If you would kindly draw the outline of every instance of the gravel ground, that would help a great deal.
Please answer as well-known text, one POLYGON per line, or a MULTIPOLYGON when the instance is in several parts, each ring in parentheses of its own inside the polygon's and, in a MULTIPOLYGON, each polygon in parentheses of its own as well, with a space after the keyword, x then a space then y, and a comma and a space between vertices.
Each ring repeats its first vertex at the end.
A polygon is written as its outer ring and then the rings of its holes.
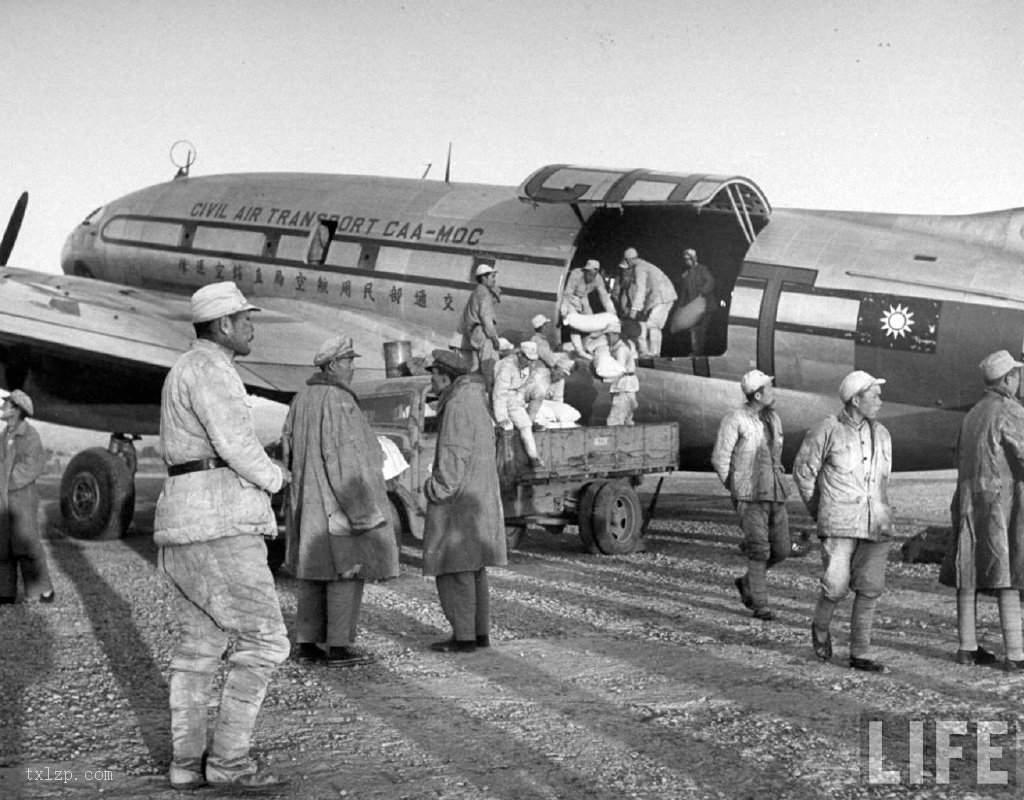
MULTIPOLYGON (((377 653, 377 663, 344 671, 285 664, 271 685, 253 751, 289 779, 289 785, 274 796, 304 798, 602 798, 748 798, 1011 797, 1016 787, 977 787, 973 737, 952 737, 965 756, 952 761, 949 784, 937 784, 934 731, 926 724, 922 779, 910 785, 908 719, 1007 720, 1016 727, 1024 693, 1024 680, 991 668, 957 667, 951 657, 956 648, 954 596, 937 585, 935 565, 902 565, 894 542, 887 592, 880 603, 875 640, 892 674, 873 677, 844 668, 850 603, 840 606, 835 630, 837 657, 831 666, 814 661, 808 641, 819 563, 817 549, 772 571, 769 586, 779 621, 756 623, 739 602, 731 581, 743 568, 729 500, 709 476, 683 474, 668 478, 647 538, 648 553, 614 557, 585 555, 572 527, 562 537, 532 530, 506 568, 492 571, 494 648, 471 655, 435 655, 425 645, 447 633, 432 582, 421 578, 418 546, 404 544, 400 579, 367 588, 360 645, 377 653), (872 785, 867 770, 865 713, 881 720, 883 769, 902 771, 897 785, 872 785)), ((166 668, 176 635, 170 592, 155 573, 151 510, 160 480, 142 478, 134 533, 121 542, 82 543, 50 530, 47 542, 58 598, 54 605, 22 604, 0 608, 6 644, 0 651, 0 797, 176 797, 164 779, 169 757, 166 668)), ((939 473, 900 476, 893 487, 902 538, 945 519, 953 476, 939 473)), ((985 645, 1002 652, 995 604, 984 602, 980 627, 985 645)), ((295 581, 279 575, 278 585, 288 625, 295 615, 295 581)), ((810 521, 791 503, 795 530, 810 530, 810 521)), ((43 487, 52 514, 56 478, 43 487)))

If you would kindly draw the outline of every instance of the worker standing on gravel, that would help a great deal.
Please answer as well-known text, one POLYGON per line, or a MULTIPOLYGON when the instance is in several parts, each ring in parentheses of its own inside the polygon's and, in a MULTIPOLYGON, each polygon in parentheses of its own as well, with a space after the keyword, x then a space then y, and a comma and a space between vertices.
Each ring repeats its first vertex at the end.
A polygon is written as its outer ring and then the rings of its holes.
POLYGON ((287 563, 298 580, 296 626, 297 660, 308 663, 325 660, 328 666, 344 667, 372 661, 372 656, 354 648, 365 581, 397 577, 399 572, 398 552, 383 472, 383 452, 350 387, 355 372, 354 359, 358 357, 351 336, 333 336, 320 345, 312 363, 319 369, 293 399, 285 422, 282 440, 285 462, 292 471, 287 518, 287 563), (327 643, 326 655, 318 646, 318 642, 327 643))
POLYGON ((754 618, 767 621, 777 618, 769 606, 766 577, 768 569, 786 559, 790 553, 789 525, 785 502, 787 493, 782 477, 784 473, 781 461, 783 438, 781 421, 774 409, 775 393, 772 377, 756 369, 743 374, 739 385, 747 401, 743 407, 729 413, 721 422, 712 456, 712 465, 721 481, 729 491, 744 535, 740 548, 747 558, 747 573, 734 581, 743 604, 752 609, 754 618))
POLYGON ((447 350, 434 350, 431 366, 432 388, 438 396, 439 431, 432 471, 424 486, 427 507, 423 544, 423 575, 434 576, 442 609, 453 629, 451 638, 433 643, 430 649, 447 653, 466 653, 490 645, 490 617, 487 567, 507 564, 504 520, 496 462, 494 424, 489 412, 483 377, 468 371, 455 354, 447 350))
POLYGON ((26 600, 38 600, 43 603, 51 603, 55 598, 38 525, 39 498, 36 482, 43 470, 46 458, 39 435, 26 419, 34 414, 33 402, 25 392, 16 388, 3 402, 0 417, 5 426, 0 434, 0 604, 12 604, 16 600, 18 575, 20 570, 26 600))
POLYGON ((892 459, 891 438, 886 428, 875 420, 882 405, 880 386, 886 382, 860 370, 849 373, 840 384, 839 395, 845 407, 838 414, 829 417, 807 434, 794 461, 793 475, 801 496, 818 527, 824 571, 812 626, 812 646, 817 657, 825 662, 832 659, 830 625, 836 606, 852 589, 855 594, 850 627, 850 668, 870 672, 889 672, 886 666, 871 657, 871 633, 876 604, 885 587, 885 574, 892 528, 887 491, 892 459))
POLYGON ((997 661, 996 656, 978 645, 976 627, 978 591, 993 593, 997 598, 1005 651, 1004 669, 1008 672, 1024 672, 1024 642, 1022 638, 1021 593, 1024 588, 1024 522, 1022 500, 1024 490, 1024 411, 1017 399, 1023 365, 1003 349, 985 358, 980 365, 986 385, 985 394, 963 419, 956 443, 958 478, 951 510, 954 535, 940 573, 940 583, 957 588, 957 618, 959 645, 956 659, 959 664, 988 664, 997 661))
POLYGON ((190 789, 209 784, 237 788, 263 788, 281 785, 284 781, 249 759, 250 740, 272 673, 289 655, 289 643, 263 537, 278 532, 269 497, 291 479, 288 470, 268 457, 256 435, 249 400, 232 359, 249 354, 255 331, 249 314, 256 310, 231 281, 204 285, 191 296, 191 313, 197 340, 173 365, 162 388, 160 446, 169 473, 157 503, 154 540, 159 547, 158 566, 180 594, 181 638, 170 665, 170 700, 172 752, 169 780, 175 789, 190 789), (212 739, 207 749, 207 716, 212 685, 230 640, 234 639, 212 739))

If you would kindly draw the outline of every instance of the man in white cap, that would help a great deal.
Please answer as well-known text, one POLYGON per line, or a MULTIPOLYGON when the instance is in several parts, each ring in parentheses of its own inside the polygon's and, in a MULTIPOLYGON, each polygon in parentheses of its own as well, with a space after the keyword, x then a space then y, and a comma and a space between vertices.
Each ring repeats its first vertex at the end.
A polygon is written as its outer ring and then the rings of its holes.
POLYGON ((852 588, 855 596, 851 618, 850 668, 870 672, 888 672, 888 668, 871 656, 871 632, 877 600, 883 592, 892 526, 887 490, 892 458, 890 432, 876 420, 882 405, 880 386, 886 382, 860 370, 849 373, 840 384, 839 395, 845 407, 807 433, 794 462, 793 475, 801 496, 818 527, 824 571, 812 626, 812 645, 818 658, 828 662, 832 656, 830 625, 836 606, 852 588))
POLYGON ((609 354, 623 369, 620 377, 606 379, 611 397, 611 406, 606 426, 634 426, 634 413, 638 406, 637 395, 639 387, 635 357, 632 347, 621 338, 621 323, 616 319, 611 322, 604 332, 609 344, 609 354))
POLYGON ((496 306, 501 302, 501 292, 497 284, 497 270, 490 264, 485 262, 477 265, 474 271, 474 277, 477 283, 464 308, 460 323, 459 330, 464 336, 464 348, 471 353, 473 361, 471 368, 482 373, 489 391, 493 383, 493 375, 499 349, 499 339, 496 306))
POLYGON ((693 249, 686 249, 683 253, 683 261, 682 284, 679 304, 680 308, 699 298, 703 298, 705 310, 689 329, 691 344, 691 356, 697 357, 706 355, 706 335, 714 310, 715 296, 715 281, 708 267, 698 261, 697 252, 693 249))
POLYGON ((312 361, 317 370, 292 400, 282 434, 284 460, 294 476, 289 488, 286 562, 298 580, 296 626, 297 660, 304 663, 323 661, 331 667, 347 667, 373 660, 371 655, 354 648, 365 582, 397 578, 399 570, 398 552, 383 471, 383 452, 351 386, 358 356, 351 336, 332 336, 321 344, 312 361), (326 643, 326 654, 317 644, 326 643))
POLYGON ((249 758, 252 732, 274 668, 288 657, 289 643, 263 537, 278 533, 269 497, 291 479, 288 470, 268 456, 257 437, 246 391, 232 359, 250 354, 254 331, 251 315, 256 310, 231 281, 202 286, 191 298, 192 321, 198 340, 174 363, 162 387, 160 445, 169 473, 157 503, 154 540, 159 547, 158 565, 180 595, 181 639, 170 665, 170 697, 172 756, 169 778, 174 789, 189 789, 207 784, 246 788, 277 786, 284 781, 249 758), (212 686, 232 637, 234 641, 212 740, 207 748, 207 717, 212 686))
POLYGON ((26 420, 34 414, 33 402, 23 390, 15 389, 4 399, 0 413, 4 427, 0 435, 0 604, 14 604, 17 594, 18 575, 20 570, 26 601, 38 599, 41 603, 52 603, 55 598, 38 526, 39 499, 36 481, 42 473, 47 458, 38 433, 26 420))
POLYGON ((783 435, 781 420, 774 409, 776 397, 772 377, 755 368, 741 376, 740 387, 746 401, 743 407, 729 413, 720 424, 711 460, 715 472, 730 493, 744 536, 740 549, 747 557, 747 572, 734 580, 742 601, 752 611, 755 618, 766 621, 777 618, 769 604, 767 586, 767 570, 786 559, 790 553, 789 525, 785 503, 787 492, 782 478, 784 471, 781 462, 783 435))
POLYGON ((518 430, 531 467, 535 469, 545 466, 539 456, 533 432, 533 422, 528 414, 526 394, 529 389, 532 363, 538 360, 538 349, 533 341, 523 341, 517 350, 499 361, 495 369, 492 403, 494 418, 502 432, 510 432, 514 428, 518 430))
MULTIPOLYGON (((606 313, 615 313, 615 309, 600 271, 600 262, 591 258, 580 268, 571 271, 562 292, 562 297, 559 312, 564 325, 568 316, 573 313, 587 315, 593 314, 591 303, 591 295, 596 292, 599 302, 606 313)), ((585 357, 589 356, 584 347, 580 331, 570 327, 570 340, 577 353, 585 357)), ((584 332, 592 334, 592 330, 584 332)))
POLYGON ((1021 592, 1024 588, 1024 465, 1024 410, 1017 399, 1023 365, 1003 349, 986 357, 980 364, 986 386, 985 394, 963 419, 956 443, 958 478, 951 510, 954 533, 940 573, 941 583, 957 588, 957 614, 959 647, 955 660, 961 664, 986 664, 996 662, 996 656, 978 645, 976 628, 977 592, 996 594, 1005 649, 1004 669, 1009 672, 1024 671, 1024 647, 1022 643, 1021 592))
POLYGON ((555 363, 555 355, 551 347, 548 334, 549 324, 551 320, 542 314, 537 314, 531 320, 531 325, 534 331, 530 341, 537 343, 539 360, 550 369, 554 367, 555 363))
POLYGON ((490 612, 487 567, 507 564, 505 528, 497 467, 494 428, 482 379, 478 374, 470 374, 458 358, 448 351, 434 350, 431 365, 431 385, 438 398, 439 430, 431 473, 424 485, 427 508, 423 540, 423 575, 434 577, 442 611, 452 627, 452 637, 430 644, 432 650, 445 653, 468 653, 490 645, 490 612))
POLYGON ((662 344, 662 331, 667 321, 669 313, 678 296, 670 279, 656 266, 640 258, 636 249, 631 247, 624 251, 623 262, 619 265, 630 274, 628 291, 629 305, 627 317, 641 322, 641 333, 638 344, 641 356, 654 357, 660 356, 662 344))

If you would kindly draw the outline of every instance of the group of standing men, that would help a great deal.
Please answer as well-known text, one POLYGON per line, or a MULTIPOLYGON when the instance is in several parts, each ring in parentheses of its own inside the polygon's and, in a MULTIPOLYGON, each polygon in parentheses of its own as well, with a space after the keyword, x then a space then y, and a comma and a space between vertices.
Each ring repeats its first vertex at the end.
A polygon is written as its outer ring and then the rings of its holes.
MULTIPOLYGON (((882 405, 881 387, 886 381, 859 370, 847 374, 838 388, 843 408, 807 433, 795 458, 792 474, 800 495, 817 527, 823 566, 819 593, 811 625, 811 645, 816 656, 826 662, 833 658, 831 623, 837 605, 851 590, 854 594, 849 649, 849 667, 866 672, 889 672, 871 651, 871 635, 876 605, 883 592, 892 530, 888 483, 892 462, 892 443, 887 429, 876 420, 882 405)), ((997 596, 1005 653, 1002 667, 1009 672, 1024 671, 1024 649, 1020 598, 1024 583, 1024 408, 1019 397, 1022 364, 1004 350, 989 355, 980 365, 986 387, 985 395, 964 418, 955 446, 958 476, 951 508, 953 527, 939 581, 957 589, 958 663, 964 665, 992 664, 999 659, 977 643, 977 595, 985 592, 997 596)), ((781 458, 783 438, 773 377, 752 369, 739 382, 747 404, 722 419, 712 457, 713 467, 732 497, 744 538, 740 546, 747 559, 747 572, 734 580, 741 599, 758 620, 775 620, 768 598, 766 572, 791 553, 781 458)))
MULTIPOLYGON (((190 298, 196 340, 169 371, 162 393, 160 440, 169 475, 157 503, 154 540, 159 546, 158 566, 178 592, 182 611, 180 641, 170 665, 172 757, 168 780, 178 790, 210 785, 254 790, 281 785, 281 777, 257 765, 249 756, 251 737, 273 670, 289 656, 290 646, 263 539, 278 532, 270 497, 287 485, 287 559, 297 579, 296 660, 344 667, 372 660, 372 656, 353 647, 365 581, 390 579, 398 575, 398 550, 385 478, 383 450, 361 411, 352 383, 356 353, 351 337, 335 336, 322 343, 312 361, 317 370, 292 400, 283 431, 283 463, 269 457, 257 438, 248 396, 232 360, 250 352, 255 329, 250 315, 257 310, 230 281, 203 286, 190 298), (215 675, 226 652, 229 665, 212 734, 208 732, 207 711, 215 675)), ((495 459, 494 430, 481 375, 471 373, 450 351, 436 350, 431 369, 441 423, 433 470, 424 488, 428 503, 423 545, 423 574, 435 576, 441 607, 452 626, 452 636, 430 646, 435 651, 458 654, 490 645, 489 597, 486 567, 506 564, 504 526, 495 459)))

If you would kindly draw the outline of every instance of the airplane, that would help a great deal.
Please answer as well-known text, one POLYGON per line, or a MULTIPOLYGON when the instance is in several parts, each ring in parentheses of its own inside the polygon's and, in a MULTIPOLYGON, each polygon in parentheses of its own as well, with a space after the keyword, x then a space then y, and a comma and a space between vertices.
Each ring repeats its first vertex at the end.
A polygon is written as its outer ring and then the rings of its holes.
MULTIPOLYGON (((638 421, 678 421, 682 468, 707 469, 719 419, 742 402, 737 379, 754 366, 775 377, 786 440, 784 459, 791 461, 805 432, 839 407, 836 391, 844 374, 860 368, 886 380, 881 418, 892 433, 894 467, 903 470, 948 469, 959 420, 984 391, 977 363, 995 349, 1020 352, 1024 326, 1024 290, 1020 280, 1024 243, 1024 208, 969 215, 935 216, 772 208, 759 186, 745 176, 552 165, 536 170, 517 188, 425 179, 297 173, 190 176, 186 167, 171 181, 129 193, 94 210, 69 234, 61 255, 62 276, 6 267, 25 205, 19 201, 0 247, 0 386, 29 391, 41 420, 112 432, 111 447, 77 454, 62 478, 61 506, 69 531, 86 538, 119 536, 132 517, 133 438, 158 432, 160 387, 168 368, 192 340, 187 297, 205 283, 231 279, 261 308, 253 354, 237 364, 251 393, 286 402, 308 377, 312 352, 328 334, 351 333, 361 354, 360 376, 383 377, 387 366, 381 344, 404 342, 421 355, 449 343, 473 285, 472 272, 482 262, 497 267, 503 298, 498 308, 500 332, 514 342, 531 336, 530 319, 539 312, 558 320, 559 295, 570 270, 595 257, 610 278, 628 246, 678 281, 684 248, 694 248, 717 280, 706 355, 692 357, 687 330, 666 330, 661 357, 641 361, 638 421)), ((586 370, 576 370, 567 395, 590 423, 604 422, 609 396, 586 370)))

